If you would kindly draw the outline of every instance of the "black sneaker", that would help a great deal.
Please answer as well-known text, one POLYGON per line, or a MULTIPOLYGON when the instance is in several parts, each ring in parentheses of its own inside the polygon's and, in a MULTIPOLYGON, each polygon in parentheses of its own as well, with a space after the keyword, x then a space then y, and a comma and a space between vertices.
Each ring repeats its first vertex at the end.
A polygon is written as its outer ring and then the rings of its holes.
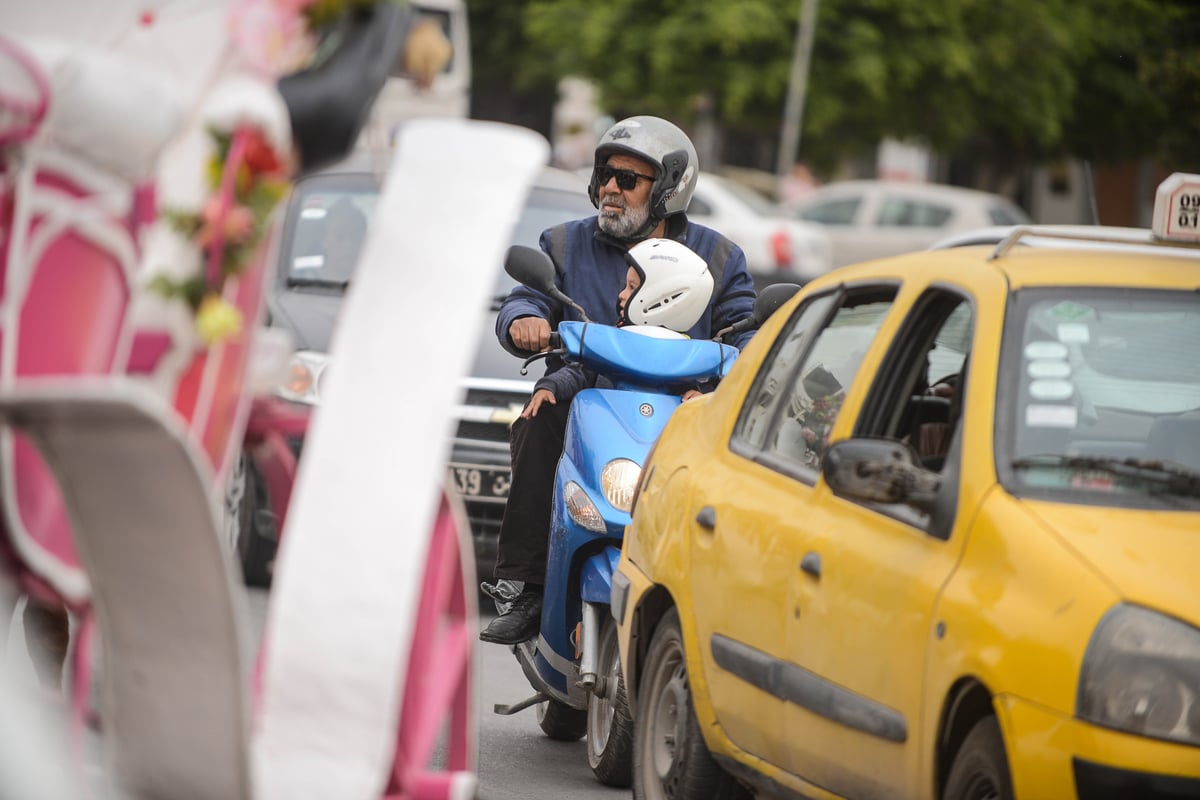
POLYGON ((494 619, 480 634, 480 639, 486 642, 513 645, 526 641, 534 637, 539 629, 542 604, 542 593, 534 591, 525 591, 516 598, 508 612, 494 619))

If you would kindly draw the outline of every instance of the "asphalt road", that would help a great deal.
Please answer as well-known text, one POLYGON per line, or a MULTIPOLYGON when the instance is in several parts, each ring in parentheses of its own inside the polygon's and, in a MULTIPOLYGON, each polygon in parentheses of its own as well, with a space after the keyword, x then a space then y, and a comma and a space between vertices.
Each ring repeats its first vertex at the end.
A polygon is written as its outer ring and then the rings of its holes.
MULTIPOLYGON (((478 730, 479 734, 477 770, 479 781, 476 800, 560 800, 566 796, 574 800, 610 800, 632 797, 631 790, 603 786, 595 778, 587 762, 586 747, 584 740, 568 743, 551 740, 540 731, 533 707, 508 717, 493 713, 494 704, 513 704, 533 694, 509 648, 475 641, 478 730)), ((0 642, 3 666, 16 674, 28 686, 36 682, 25 651, 20 619, 18 614, 0 642)), ((88 735, 88 754, 82 766, 93 785, 94 798, 105 798, 102 758, 94 735, 88 735)), ((261 631, 270 597, 261 590, 250 590, 249 607, 255 631, 261 631)), ((479 623, 480 629, 492 618, 493 614, 482 614, 479 623)))
MULTIPOLYGON (((478 758, 478 800, 532 800, 570 798, 574 800, 613 800, 632 797, 632 790, 607 787, 597 781, 588 765, 585 741, 566 743, 549 739, 540 731, 533 707, 511 716, 496 715, 492 710, 495 703, 512 704, 534 694, 508 647, 480 642, 476 650, 480 731, 478 758)), ((492 617, 484 614, 480 624, 481 629, 492 617)))
MULTIPOLYGON (((476 672, 478 727, 479 734, 477 770, 479 781, 476 800, 560 800, 566 796, 574 800, 613 800, 632 797, 632 790, 607 787, 597 781, 588 765, 585 741, 567 743, 551 740, 542 733, 532 707, 508 717, 493 713, 494 704, 513 704, 534 694, 508 647, 476 641, 476 672)), ((256 630, 262 630, 268 600, 266 592, 251 590, 250 607, 256 630)), ((495 616, 485 613, 480 617, 480 630, 495 616)))

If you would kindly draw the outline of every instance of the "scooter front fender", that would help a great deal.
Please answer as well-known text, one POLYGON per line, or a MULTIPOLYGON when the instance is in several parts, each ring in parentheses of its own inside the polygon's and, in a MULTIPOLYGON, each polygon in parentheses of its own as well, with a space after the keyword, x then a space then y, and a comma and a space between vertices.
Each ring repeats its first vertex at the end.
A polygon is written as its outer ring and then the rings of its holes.
POLYGON ((610 603, 611 596, 612 578, 620 558, 620 550, 613 546, 608 546, 602 551, 588 558, 584 564, 580 575, 581 595, 583 601, 607 605, 610 603))

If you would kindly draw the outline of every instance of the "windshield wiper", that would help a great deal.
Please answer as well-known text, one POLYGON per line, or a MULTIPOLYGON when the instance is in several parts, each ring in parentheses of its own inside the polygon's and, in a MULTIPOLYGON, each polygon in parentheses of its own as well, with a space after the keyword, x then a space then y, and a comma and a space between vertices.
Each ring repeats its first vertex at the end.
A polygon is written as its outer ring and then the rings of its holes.
POLYGON ((1014 469, 1046 468, 1076 470, 1100 470, 1117 477, 1143 482, 1158 490, 1186 496, 1200 497, 1200 472, 1175 463, 1158 460, 1093 456, 1074 456, 1059 454, 1043 454, 1017 459, 1011 464, 1014 469))
POLYGON ((341 281, 318 278, 304 278, 288 277, 287 284, 288 287, 317 287, 345 289, 349 285, 350 281, 346 280, 341 281))

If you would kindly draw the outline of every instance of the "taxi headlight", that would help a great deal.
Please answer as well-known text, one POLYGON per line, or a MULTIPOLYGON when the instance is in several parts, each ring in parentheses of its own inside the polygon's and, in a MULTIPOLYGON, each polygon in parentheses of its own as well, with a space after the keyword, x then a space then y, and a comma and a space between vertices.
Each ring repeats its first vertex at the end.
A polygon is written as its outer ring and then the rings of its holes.
POLYGON ((1095 724, 1147 737, 1200 745, 1200 629, 1158 613, 1132 606, 1118 606, 1103 618, 1094 633, 1083 662, 1077 702, 1077 717, 1095 724))
POLYGON ((601 473, 601 484, 604 495, 607 500, 614 508, 626 513, 630 512, 634 495, 640 478, 641 467, 633 461, 626 459, 614 459, 604 466, 601 473))
POLYGON ((287 400, 316 406, 320 400, 320 384, 329 359, 325 354, 312 351, 297 351, 290 359, 284 380, 277 388, 276 394, 287 400))
POLYGON ((598 533, 604 533, 606 529, 605 521, 599 511, 581 486, 573 481, 568 481, 564 487, 564 500, 568 514, 574 523, 587 530, 598 533))

